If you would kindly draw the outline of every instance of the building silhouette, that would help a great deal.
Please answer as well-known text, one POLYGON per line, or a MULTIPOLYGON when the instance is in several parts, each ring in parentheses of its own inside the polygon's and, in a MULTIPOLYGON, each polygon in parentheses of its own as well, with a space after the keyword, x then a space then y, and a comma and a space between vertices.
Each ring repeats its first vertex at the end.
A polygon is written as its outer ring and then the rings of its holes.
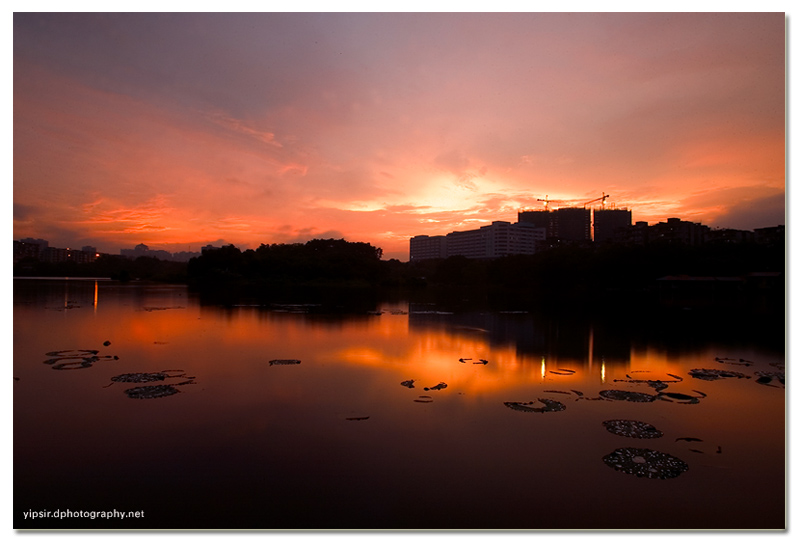
POLYGON ((451 232, 444 236, 433 236, 421 235, 410 238, 410 260, 432 259, 459 256, 477 259, 489 259, 511 255, 532 254, 536 252, 538 243, 546 239, 546 229, 527 223, 513 223, 502 221, 496 221, 491 224, 472 230, 451 232))
POLYGON ((596 242, 604 242, 612 240, 616 232, 620 231, 632 225, 632 212, 627 209, 623 208, 621 209, 597 209, 593 210, 594 221, 593 222, 594 227, 593 240, 596 242))
POLYGON ((554 211, 555 219, 555 226, 556 238, 562 241, 569 241, 578 242, 591 240, 591 210, 584 208, 571 208, 560 208, 554 211))

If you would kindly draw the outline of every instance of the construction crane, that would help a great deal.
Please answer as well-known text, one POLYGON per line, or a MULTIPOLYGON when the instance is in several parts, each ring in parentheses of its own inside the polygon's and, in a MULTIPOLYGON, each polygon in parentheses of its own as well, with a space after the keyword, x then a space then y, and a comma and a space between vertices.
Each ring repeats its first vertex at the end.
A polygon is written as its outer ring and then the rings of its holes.
POLYGON ((548 204, 555 202, 559 203, 563 202, 567 202, 568 201, 560 200, 550 200, 548 194, 547 196, 546 194, 545 199, 537 199, 537 201, 540 201, 545 203, 545 210, 549 210, 548 206, 550 205, 548 204))
POLYGON ((601 197, 599 198, 594 199, 584 203, 584 208, 588 205, 597 201, 602 201, 602 206, 604 209, 606 200, 606 199, 611 196, 603 193, 601 197))

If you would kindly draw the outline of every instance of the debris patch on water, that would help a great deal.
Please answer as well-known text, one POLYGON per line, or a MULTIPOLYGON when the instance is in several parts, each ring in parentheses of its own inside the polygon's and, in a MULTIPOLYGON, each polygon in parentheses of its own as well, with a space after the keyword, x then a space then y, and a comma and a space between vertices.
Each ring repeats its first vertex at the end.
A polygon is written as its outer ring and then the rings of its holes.
POLYGON ((521 402, 504 402, 504 405, 514 410, 525 412, 535 412, 539 413, 564 411, 566 407, 564 404, 558 401, 547 398, 538 398, 538 400, 543 406, 533 406, 537 401, 521 402))
POLYGON ((414 384, 415 380, 414 379, 410 379, 399 383, 403 386, 409 388, 415 388, 414 384))
POLYGON ((659 392, 657 398, 663 401, 674 402, 685 404, 695 404, 699 403, 700 397, 690 395, 676 392, 659 392))
POLYGON ((364 417, 347 417, 346 420, 351 421, 360 421, 367 420, 371 417, 367 416, 362 416, 364 417))
MULTIPOLYGON (((666 374, 674 379, 674 380, 660 378, 648 379, 635 379, 628 374, 626 374, 626 379, 614 379, 614 382, 624 382, 645 384, 650 387, 655 389, 658 392, 667 388, 670 383, 682 382, 683 378, 679 376, 668 373, 666 374)), ((635 371, 631 371, 631 373, 645 373, 650 371, 640 370, 635 371)))
POLYGON ((95 355, 99 353, 99 350, 85 350, 78 349, 74 350, 61 350, 48 352, 44 355, 55 357, 90 357, 95 355))
POLYGON ((644 439, 658 438, 663 436, 663 432, 652 425, 644 422, 633 420, 609 420, 602 423, 608 431, 620 436, 644 439))
POLYGON ((643 402, 655 402, 656 396, 644 393, 621 390, 604 390, 598 393, 603 398, 616 401, 643 402))
POLYGON ((576 373, 576 372, 577 371, 569 369, 559 368, 556 370, 551 370, 548 372, 554 374, 559 375, 572 375, 576 373))
POLYGON ((439 382, 438 384, 432 387, 425 387, 424 389, 425 391, 434 390, 441 390, 447 388, 447 384, 443 382, 439 382))
POLYGON ((771 384, 773 380, 777 380, 780 384, 785 386, 785 373, 782 371, 769 372, 763 371, 756 371, 755 373, 759 378, 755 379, 757 383, 774 387, 779 387, 775 384, 771 384))
POLYGON ((719 363, 748 366, 753 365, 754 362, 740 358, 736 359, 737 358, 732 358, 724 357, 726 358, 715 357, 715 361, 719 363))
POLYGON ((168 378, 176 378, 185 377, 185 373, 180 370, 175 370, 169 371, 165 370, 165 371, 149 373, 128 373, 115 376, 111 378, 112 381, 117 382, 123 382, 140 383, 162 381, 168 378), (170 372, 176 372, 180 374, 173 375, 167 374, 170 372))
POLYGON ((129 398, 136 399, 152 399, 165 397, 180 393, 180 390, 170 385, 158 385, 154 386, 145 386, 137 387, 125 390, 124 392, 129 398))
POLYGON ((690 467, 682 460, 668 454, 650 449, 634 448, 620 448, 602 458, 603 462, 614 470, 629 474, 652 479, 668 479, 678 477, 690 467))
POLYGON ((274 359, 269 361, 270 366, 275 365, 296 365, 301 363, 301 361, 296 359, 274 359))
POLYGON ((544 390, 544 393, 555 393, 559 394, 570 395, 571 397, 572 393, 570 392, 554 390, 544 390))
POLYGON ((697 379, 709 381, 718 380, 724 378, 751 378, 743 373, 733 371, 714 369, 698 368, 700 369, 693 369, 689 371, 690 376, 697 379))
POLYGON ((79 349, 75 350, 60 350, 47 352, 45 355, 52 357, 43 362, 44 364, 51 365, 53 370, 69 370, 89 368, 95 363, 100 361, 119 360, 118 356, 98 356, 98 350, 84 350, 79 349))

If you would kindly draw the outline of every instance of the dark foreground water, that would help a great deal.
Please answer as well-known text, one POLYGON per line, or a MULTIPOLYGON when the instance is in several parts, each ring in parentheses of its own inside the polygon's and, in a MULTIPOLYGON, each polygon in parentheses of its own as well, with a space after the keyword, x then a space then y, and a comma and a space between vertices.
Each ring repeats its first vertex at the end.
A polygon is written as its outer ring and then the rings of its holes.
POLYGON ((653 316, 639 316, 637 328, 617 328, 599 313, 591 320, 546 316, 509 307, 490 311, 394 301, 359 306, 245 302, 239 306, 206 304, 180 286, 138 286, 99 281, 16 281, 14 290, 14 528, 333 529, 775 529, 785 528, 785 399, 783 346, 740 333, 707 335, 695 328, 690 338, 644 326, 653 316), (660 437, 641 438, 629 436, 629 428, 660 437))

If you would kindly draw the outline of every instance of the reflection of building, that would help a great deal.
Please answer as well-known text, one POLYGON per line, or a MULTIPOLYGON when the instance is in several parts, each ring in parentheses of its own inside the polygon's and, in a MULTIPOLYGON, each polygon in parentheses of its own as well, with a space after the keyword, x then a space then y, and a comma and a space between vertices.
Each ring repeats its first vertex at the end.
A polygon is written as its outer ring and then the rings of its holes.
POLYGON ((604 242, 612 240, 616 232, 620 231, 631 226, 632 220, 632 214, 630 210, 624 209, 594 209, 594 242, 604 242))
POLYGON ((451 232, 444 236, 429 237, 425 235, 414 237, 410 240, 410 259, 414 260, 460 256, 478 259, 496 258, 510 255, 531 254, 535 253, 537 242, 545 239, 546 230, 527 223, 512 223, 501 221, 497 221, 489 225, 472 230, 451 232))

